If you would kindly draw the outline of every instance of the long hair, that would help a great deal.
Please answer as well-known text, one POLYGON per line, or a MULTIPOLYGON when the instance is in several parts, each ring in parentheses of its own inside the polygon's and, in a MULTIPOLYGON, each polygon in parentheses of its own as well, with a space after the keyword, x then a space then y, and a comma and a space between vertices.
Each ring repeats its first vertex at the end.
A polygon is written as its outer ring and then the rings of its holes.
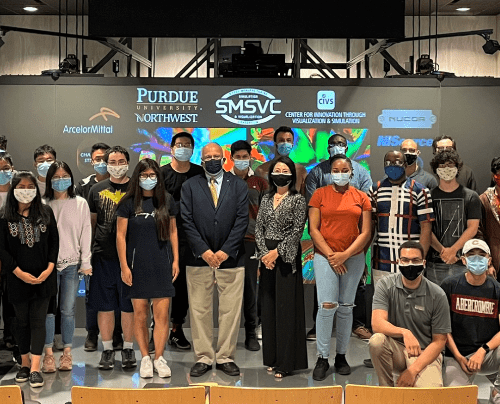
POLYGON ((272 181, 271 175, 277 163, 283 163, 287 165, 292 175, 290 184, 289 185, 289 193, 292 195, 298 193, 295 187, 296 183, 296 172, 295 163, 288 157, 284 156, 280 156, 279 158, 272 162, 269 168, 268 179, 269 177, 269 187, 268 192, 272 197, 277 191, 277 187, 273 180, 272 181))
POLYGON ((9 222, 19 222, 19 217, 18 208, 19 204, 14 195, 14 191, 22 179, 27 178, 35 185, 37 192, 35 197, 30 204, 29 213, 27 218, 31 221, 33 225, 37 225, 41 224, 48 225, 50 221, 50 216, 47 207, 42 202, 42 197, 39 190, 36 179, 32 173, 28 171, 18 171, 13 177, 11 186, 7 194, 5 205, 3 211, 3 217, 9 222))
POLYGON ((137 213, 143 213, 142 205, 143 201, 142 189, 139 184, 139 175, 144 171, 150 168, 154 171, 157 177, 157 183, 153 191, 153 204, 155 208, 154 216, 156 225, 158 240, 165 241, 169 240, 170 228, 170 219, 167 202, 166 192, 163 177, 158 164, 155 160, 145 158, 137 164, 130 179, 126 194, 118 204, 122 204, 131 199, 133 200, 134 210, 137 213))
POLYGON ((48 170, 46 177, 46 188, 44 197, 50 200, 54 200, 54 190, 52 187, 52 179, 57 169, 62 168, 71 178, 71 186, 67 190, 69 198, 75 198, 76 196, 74 188, 74 178, 71 170, 68 164, 63 161, 57 160, 51 164, 48 170))

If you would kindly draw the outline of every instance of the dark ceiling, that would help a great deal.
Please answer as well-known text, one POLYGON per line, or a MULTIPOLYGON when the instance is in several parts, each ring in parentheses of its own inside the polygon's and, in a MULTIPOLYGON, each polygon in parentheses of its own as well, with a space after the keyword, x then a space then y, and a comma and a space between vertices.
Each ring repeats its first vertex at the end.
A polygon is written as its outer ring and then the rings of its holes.
MULTIPOLYGON (((406 16, 419 15, 419 4, 420 6, 420 15, 429 15, 429 6, 431 15, 435 14, 436 4, 437 2, 439 15, 459 15, 482 16, 500 15, 500 0, 406 0, 406 16), (463 12, 455 10, 461 7, 470 7, 470 11, 463 12)), ((61 4, 61 13, 66 15, 66 7, 69 14, 75 14, 78 9, 78 15, 82 14, 82 5, 84 2, 84 14, 87 14, 88 0, 0 0, 0 15, 55 15, 59 14, 59 8, 61 4), (22 9, 27 6, 33 6, 39 9, 35 12, 28 12, 22 9)), ((357 1, 355 0, 346 0, 349 1, 357 1)))

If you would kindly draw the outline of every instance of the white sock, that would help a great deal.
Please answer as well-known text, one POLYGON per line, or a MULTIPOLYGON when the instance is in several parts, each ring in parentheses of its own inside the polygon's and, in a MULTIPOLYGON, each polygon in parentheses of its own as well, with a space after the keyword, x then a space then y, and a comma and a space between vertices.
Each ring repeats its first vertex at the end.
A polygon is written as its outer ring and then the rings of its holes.
POLYGON ((124 341, 123 345, 123 349, 133 349, 133 342, 128 342, 124 341))
POLYGON ((109 350, 113 350, 112 340, 108 341, 102 341, 103 345, 103 347, 104 351, 109 350))

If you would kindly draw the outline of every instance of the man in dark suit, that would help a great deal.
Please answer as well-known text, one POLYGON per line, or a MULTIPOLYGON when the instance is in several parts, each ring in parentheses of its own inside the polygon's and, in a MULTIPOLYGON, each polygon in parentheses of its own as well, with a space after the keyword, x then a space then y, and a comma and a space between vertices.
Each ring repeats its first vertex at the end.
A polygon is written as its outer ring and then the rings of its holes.
POLYGON ((222 168, 224 161, 222 147, 215 143, 209 143, 202 150, 202 165, 205 171, 205 175, 196 175, 184 183, 181 190, 181 215, 190 248, 193 253, 186 266, 186 272, 190 311, 191 328, 196 362, 190 372, 191 376, 201 376, 212 368, 212 364, 216 361, 216 367, 229 375, 239 375, 240 371, 234 360, 240 321, 244 279, 244 238, 249 223, 248 202, 248 188, 246 183, 238 177, 226 172, 222 168), (214 287, 217 287, 219 296, 219 333, 216 352, 213 348, 213 301, 214 287))

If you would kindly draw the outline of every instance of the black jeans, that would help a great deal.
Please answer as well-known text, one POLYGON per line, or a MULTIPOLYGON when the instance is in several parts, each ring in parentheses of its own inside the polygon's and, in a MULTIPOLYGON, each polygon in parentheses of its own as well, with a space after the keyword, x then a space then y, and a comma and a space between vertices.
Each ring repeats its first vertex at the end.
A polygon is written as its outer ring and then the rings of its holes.
POLYGON ((30 353, 34 355, 42 355, 45 343, 46 327, 45 325, 49 304, 51 297, 45 298, 36 298, 25 302, 13 304, 16 317, 16 325, 14 328, 14 333, 21 355, 30 353))
POLYGON ((2 313, 4 325, 4 332, 3 330, 4 341, 11 340, 13 339, 13 326, 15 318, 15 314, 14 309, 12 305, 8 300, 8 291, 6 286, 7 282, 7 276, 5 275, 2 277, 0 277, 0 297, 2 309, 2 313))
POLYGON ((173 284, 175 289, 175 295, 172 299, 171 308, 171 322, 174 324, 184 324, 188 311, 189 307, 186 279, 186 263, 187 259, 192 253, 186 240, 179 240, 179 275, 173 284))
POLYGON ((260 260, 250 258, 255 255, 256 242, 245 241, 245 271, 244 286, 243 307, 243 311, 245 322, 245 330, 247 334, 254 335, 257 324, 257 273, 260 260))

